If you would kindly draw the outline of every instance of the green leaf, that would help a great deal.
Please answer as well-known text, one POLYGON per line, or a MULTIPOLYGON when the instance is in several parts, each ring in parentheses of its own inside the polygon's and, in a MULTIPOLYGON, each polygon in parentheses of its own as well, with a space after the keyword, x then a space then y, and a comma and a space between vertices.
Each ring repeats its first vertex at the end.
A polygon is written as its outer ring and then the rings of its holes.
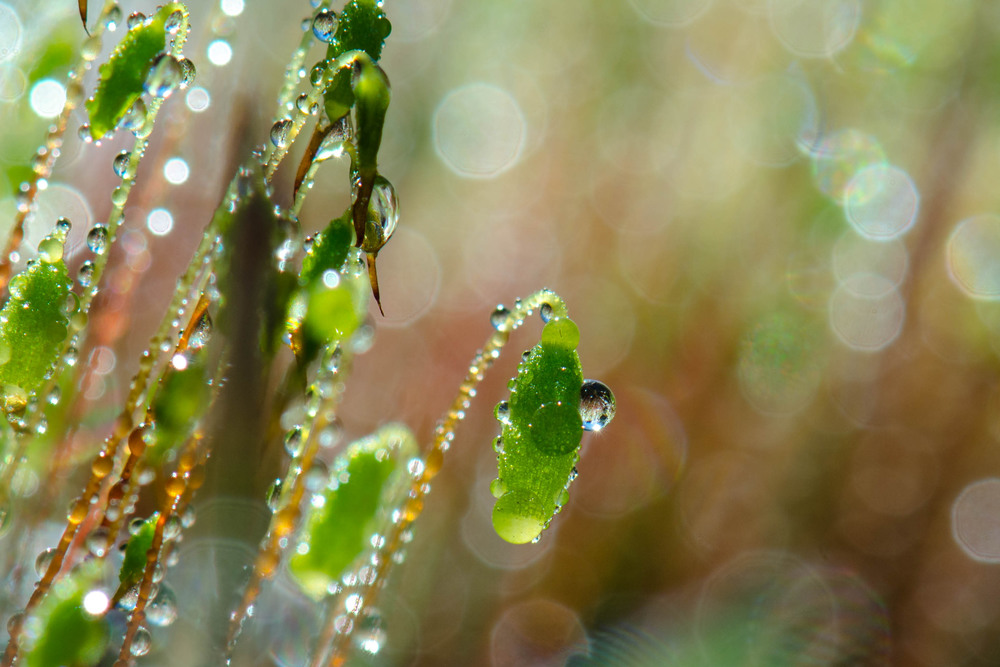
POLYGON ((42 244, 50 242, 59 245, 59 257, 55 262, 36 261, 10 282, 10 299, 0 311, 0 384, 5 386, 5 394, 9 396, 18 389, 30 394, 39 388, 45 376, 57 361, 68 332, 67 302, 72 284, 65 265, 61 259, 61 242, 48 236, 42 244))
POLYGON ((555 318, 545 326, 540 343, 531 349, 519 367, 517 376, 512 382, 509 404, 498 406, 498 416, 502 424, 502 449, 498 455, 498 478, 491 488, 498 499, 493 512, 493 524, 498 535, 510 543, 527 543, 538 537, 565 501, 573 469, 578 459, 582 432, 582 422, 579 411, 580 395, 583 379, 580 361, 575 349, 579 341, 579 330, 569 318, 555 318))
POLYGON ((99 139, 111 132, 143 91, 150 69, 156 57, 166 49, 167 32, 165 24, 169 16, 177 11, 187 14, 187 10, 183 3, 173 2, 165 5, 144 23, 128 31, 111 55, 108 61, 99 67, 99 82, 93 97, 85 103, 90 119, 90 134, 95 139, 99 139))
MULTIPOLYGON (((339 16, 338 26, 333 40, 328 47, 327 56, 328 62, 332 62, 348 51, 363 50, 375 63, 379 60, 384 43, 391 30, 391 24, 382 9, 381 3, 374 0, 350 0, 345 6, 339 16)), ((354 103, 350 72, 344 70, 339 72, 325 94, 325 105, 328 117, 332 120, 338 119, 348 112, 354 103)))
POLYGON ((383 70, 367 58, 358 58, 352 80, 352 88, 355 98, 356 118, 357 122, 358 170, 363 175, 367 172, 374 172, 377 168, 377 154, 380 146, 385 117, 390 101, 391 96, 388 79, 383 70))
POLYGON ((154 398, 152 409, 155 421, 156 454, 161 455, 185 441, 195 423, 199 421, 207 408, 210 400, 210 387, 207 383, 203 363, 192 363, 183 370, 174 370, 168 373, 154 398))
POLYGON ((405 496, 408 485, 407 462, 418 453, 412 434, 404 427, 389 424, 370 436, 352 444, 333 464, 322 507, 312 507, 305 521, 302 542, 309 550, 298 549, 289 561, 289 571, 306 593, 318 599, 326 595, 330 585, 339 581, 346 570, 366 549, 372 535, 380 530, 380 521, 385 520, 388 512, 399 504, 405 496))
POLYGON ((25 657, 26 667, 57 667, 67 665, 87 665, 96 664, 103 654, 108 643, 108 626, 102 615, 89 613, 83 605, 84 598, 100 582, 100 562, 90 561, 82 565, 66 577, 56 582, 49 595, 44 598, 37 610, 33 624, 39 626, 40 631, 32 647, 25 657))
POLYGON ((339 217, 332 220, 326 229, 314 235, 312 247, 303 259, 299 282, 303 285, 311 284, 321 279, 324 272, 328 270, 339 271, 347 258, 348 250, 352 243, 352 228, 350 214, 350 208, 339 217))
POLYGON ((155 513, 144 521, 136 532, 130 538, 127 543, 121 568, 119 572, 120 591, 126 591, 142 579, 147 562, 147 554, 152 545, 155 534, 155 529, 159 514, 155 513))

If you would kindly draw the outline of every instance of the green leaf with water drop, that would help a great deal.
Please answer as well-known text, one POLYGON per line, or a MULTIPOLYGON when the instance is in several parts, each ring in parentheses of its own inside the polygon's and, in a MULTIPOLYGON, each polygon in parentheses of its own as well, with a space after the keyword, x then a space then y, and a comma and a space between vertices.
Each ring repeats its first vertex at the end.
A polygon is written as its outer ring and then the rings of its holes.
POLYGON ((147 554, 152 545, 155 534, 155 529, 159 514, 155 513, 144 521, 128 540, 125 550, 123 563, 119 572, 120 591, 125 591, 141 581, 147 562, 147 554))
POLYGON ((498 498, 493 511, 493 524, 497 533, 510 543, 526 543, 538 537, 561 506, 577 460, 582 436, 582 422, 579 412, 580 392, 583 382, 582 368, 576 350, 579 340, 579 329, 569 318, 555 318, 545 325, 540 343, 531 349, 518 368, 518 373, 512 384, 507 416, 502 421, 502 451, 498 456, 498 480, 493 487, 498 498))
POLYGON ((61 258, 53 262, 36 261, 10 282, 10 298, 0 312, 0 382, 9 398, 14 386, 30 394, 38 389, 58 358, 67 335, 69 320, 66 313, 71 284, 66 267, 61 258))
POLYGON ((377 168, 377 154, 380 146, 385 117, 391 97, 388 79, 383 70, 368 58, 358 58, 352 78, 352 89, 355 97, 357 145, 357 167, 363 178, 367 172, 374 173, 377 168))
MULTIPOLYGON (((331 63, 345 53, 354 50, 363 50, 375 63, 379 60, 385 40, 391 31, 391 25, 382 8, 382 3, 375 0, 350 0, 345 6, 340 14, 336 33, 327 50, 327 60, 331 63)), ((328 117, 333 121, 345 115, 354 104, 354 95, 351 85, 351 73, 345 69, 337 74, 325 94, 325 105, 328 117)))
POLYGON ((352 243, 352 230, 350 208, 339 217, 332 220, 324 230, 314 235, 312 247, 303 259, 299 282, 303 285, 309 285, 322 278, 323 274, 328 270, 339 271, 347 258, 348 250, 352 243))
MULTIPOLYGON (((173 2, 163 6, 144 23, 128 31, 105 63, 100 66, 98 86, 93 96, 85 103, 90 121, 90 134, 95 139, 99 139, 112 131, 143 91, 150 69, 157 56, 165 50, 167 41, 166 21, 174 12, 179 11, 186 17, 187 9, 183 3, 173 2)), ((187 21, 181 21, 180 30, 187 31, 187 21)))
POLYGON ((101 565, 99 561, 90 561, 83 564, 55 584, 39 606, 30 625, 41 629, 31 648, 24 656, 26 667, 59 667, 65 665, 87 665, 96 664, 105 651, 109 637, 108 625, 100 613, 96 614, 89 613, 84 605, 84 597, 100 583, 101 565))
POLYGON ((372 535, 379 531, 389 512, 401 504, 408 488, 407 462, 417 454, 416 442, 408 429, 399 425, 387 425, 372 435, 351 444, 332 466, 329 483, 323 495, 324 501, 321 507, 312 506, 304 524, 301 543, 307 548, 299 548, 289 561, 289 572, 306 593, 318 599, 326 596, 330 585, 339 581, 346 570, 368 547, 372 535))

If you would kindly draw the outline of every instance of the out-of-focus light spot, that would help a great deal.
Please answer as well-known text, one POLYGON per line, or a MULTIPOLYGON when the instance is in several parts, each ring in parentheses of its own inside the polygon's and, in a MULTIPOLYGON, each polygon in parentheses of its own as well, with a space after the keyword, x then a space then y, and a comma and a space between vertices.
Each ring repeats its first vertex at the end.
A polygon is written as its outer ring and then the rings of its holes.
POLYGON ((817 134, 819 115, 813 94, 804 83, 789 75, 769 75, 737 90, 729 109, 730 124, 734 126, 733 139, 750 159, 766 166, 785 166, 801 158, 801 145, 817 134))
POLYGON ((98 346, 91 352, 89 365, 93 373, 97 375, 105 375, 114 370, 116 363, 116 356, 113 350, 105 346, 98 346))
POLYGON ((898 239, 885 242, 872 241, 859 235, 848 229, 834 245, 832 256, 832 263, 835 276, 838 282, 844 282, 857 274, 869 273, 881 276, 896 286, 901 284, 907 273, 909 262, 908 252, 904 244, 898 239))
POLYGON ((773 32, 788 50, 798 56, 808 58, 829 58, 842 50, 854 39, 861 17, 861 0, 770 0, 768 4, 768 15, 773 32))
POLYGON ((966 219, 959 223, 952 232, 947 243, 947 264, 950 275, 954 282, 969 295, 976 298, 996 300, 1000 298, 1000 216, 985 214, 966 219))
POLYGON ((968 485, 955 500, 952 509, 952 534, 956 542, 966 555, 976 561, 992 563, 1000 563, 1000 478, 987 478, 968 485))
POLYGON ((874 137, 854 129, 845 129, 824 137, 814 145, 805 145, 806 149, 813 161, 813 177, 818 188, 839 204, 843 201, 844 191, 851 179, 861 170, 874 165, 886 164, 886 153, 874 137))
POLYGON ((0 65, 0 102, 12 102, 20 99, 23 95, 27 87, 27 78, 22 70, 12 63, 9 63, 4 65, 0 65))
POLYGON ((183 158, 171 158, 164 164, 164 175, 167 181, 173 184, 181 184, 187 181, 190 173, 189 165, 183 158))
POLYGON ((43 79, 32 87, 29 98, 31 109, 39 116, 43 118, 54 118, 61 113, 66 101, 66 90, 62 84, 52 79, 43 79))
POLYGON ((439 104, 434 114, 433 125, 434 142, 437 153, 449 168, 459 175, 468 178, 494 178, 516 164, 525 142, 525 119, 518 104, 509 93, 498 87, 487 83, 473 83, 452 91, 439 104))
POLYGON ((186 103, 189 109, 195 112, 201 112, 207 109, 210 104, 210 96, 206 89, 200 87, 196 87, 187 92, 186 103))
POLYGON ((22 26, 18 14, 12 7, 5 3, 0 3, 0 63, 15 56, 19 51, 22 33, 22 26))
POLYGON ((451 9, 452 0, 420 0, 400 3, 396 3, 393 9, 393 37, 395 41, 414 42, 427 37, 437 31, 447 18, 451 9))
POLYGON ((97 616, 103 614, 107 609, 110 601, 108 595, 103 590, 90 590, 83 598, 82 604, 85 611, 92 616, 97 616))
POLYGON ((147 227, 155 236, 165 236, 173 229, 173 218, 171 214, 168 210, 162 208, 152 209, 147 218, 147 227))
POLYGON ((798 317, 785 313, 776 313, 759 322, 746 336, 741 347, 738 371, 741 390, 746 399, 759 411, 770 414, 789 414, 806 406, 812 397, 820 379, 820 372, 813 332, 798 317))
POLYGON ((712 0, 628 0, 640 17, 652 24, 663 27, 677 27, 690 24, 702 15, 712 5, 712 0))
POLYGON ((940 467, 933 444, 917 433, 901 429, 870 430, 860 441, 854 451, 851 463, 851 487, 866 508, 888 516, 904 517, 910 515, 926 502, 935 490, 940 467))
POLYGON ((220 5, 222 10, 226 15, 234 17, 240 15, 244 10, 244 0, 221 0, 220 5))
POLYGON ((185 370, 188 366, 188 359, 181 353, 177 353, 171 358, 171 363, 172 367, 176 370, 181 371, 185 370))
POLYGON ((912 227, 917 216, 920 198, 915 185, 909 175, 901 169, 889 165, 875 164, 858 171, 849 181, 844 191, 844 209, 847 220, 858 233, 872 240, 885 241, 900 237, 912 227))
POLYGON ((213 40, 209 45, 207 51, 207 56, 210 62, 217 66, 225 66, 231 61, 233 53, 230 45, 226 40, 213 40))
POLYGON ((883 349, 893 342, 901 331, 905 317, 905 304, 897 288, 886 277, 870 274, 855 274, 837 287, 829 300, 829 319, 831 327, 842 343, 855 350, 871 352, 883 349))
POLYGON ((575 611, 564 605, 548 599, 536 598, 516 603, 505 611, 494 625, 491 636, 491 666, 496 667, 512 667, 524 665, 546 665, 567 664, 573 655, 585 655, 589 653, 589 642, 581 620, 575 611))

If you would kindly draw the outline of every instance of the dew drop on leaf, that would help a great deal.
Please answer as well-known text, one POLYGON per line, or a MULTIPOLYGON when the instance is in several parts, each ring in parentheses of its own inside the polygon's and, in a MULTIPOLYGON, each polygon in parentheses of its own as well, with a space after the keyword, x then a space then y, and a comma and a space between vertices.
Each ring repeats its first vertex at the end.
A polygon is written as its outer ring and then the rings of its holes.
POLYGON ((168 97, 171 93, 184 79, 184 75, 180 61, 168 53, 162 53, 154 60, 144 85, 145 91, 153 97, 164 98, 168 97))
POLYGON ((496 419, 502 424, 510 424, 510 410, 509 401, 503 400, 496 405, 495 414, 496 419))
POLYGON ((289 138, 293 124, 291 120, 285 119, 275 122, 270 131, 270 139, 273 145, 279 149, 286 148, 289 143, 289 138))
POLYGON ((328 10, 323 10, 314 17, 312 23, 312 31, 316 38, 326 43, 332 42, 336 32, 338 22, 335 12, 328 10))
POLYGON ((580 413, 583 424, 583 429, 587 431, 601 431, 614 417, 616 408, 615 403, 615 398, 611 390, 602 382, 588 379, 584 381, 580 391, 580 413))
POLYGON ((146 16, 140 12, 132 12, 127 19, 127 28, 130 30, 137 28, 143 24, 146 20, 146 16))
POLYGON ((77 274, 77 282, 83 287, 89 287, 91 283, 94 271, 94 264, 92 260, 87 260, 80 264, 77 274))

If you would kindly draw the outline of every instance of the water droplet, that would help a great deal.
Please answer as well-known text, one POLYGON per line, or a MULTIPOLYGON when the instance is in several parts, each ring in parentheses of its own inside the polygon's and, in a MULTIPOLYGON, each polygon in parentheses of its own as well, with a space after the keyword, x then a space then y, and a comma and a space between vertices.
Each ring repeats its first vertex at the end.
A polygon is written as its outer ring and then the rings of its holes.
POLYGON ((56 221, 55 230, 60 239, 64 241, 69 233, 72 227, 71 221, 63 216, 56 221))
POLYGON ((180 84, 184 77, 182 66, 178 59, 167 53, 162 53, 155 58, 144 83, 144 90, 153 97, 164 98, 168 97, 176 87, 180 84))
POLYGON ((89 249, 94 253, 98 255, 104 254, 107 250, 108 244, 108 233, 107 228, 104 224, 98 223, 91 228, 87 236, 87 244, 89 249))
POLYGON ((409 460, 407 464, 407 470, 412 477, 416 478, 421 477, 425 469, 424 461, 418 457, 416 457, 409 460))
POLYGON ((147 108, 145 103, 141 97, 138 97, 123 117, 121 121, 121 126, 125 129, 134 133, 140 132, 144 126, 147 116, 147 108))
POLYGON ((501 400, 496 406, 494 415, 501 424, 507 425, 511 423, 509 402, 506 400, 501 400))
POLYGON ((169 34, 174 35, 178 32, 183 22, 183 14, 180 10, 176 10, 168 16, 164 23, 164 28, 169 34))
POLYGON ((123 12, 118 4, 114 4, 105 16, 105 26, 108 31, 113 32, 116 30, 122 19, 123 12))
POLYGON ((286 217, 279 217, 277 223, 280 242, 275 251, 275 257, 280 262, 286 262, 292 259, 301 246, 301 231, 298 224, 294 221, 286 217))
POLYGON ((64 356, 64 363, 69 367, 75 366, 78 360, 78 349, 74 346, 70 346, 67 350, 64 356))
POLYGON ((58 262, 62 259, 64 248, 63 243, 60 239, 53 235, 48 235, 38 244, 38 251, 39 257, 43 262, 50 263, 58 262))
POLYGON ((490 491, 494 498, 498 499, 503 496, 506 491, 506 485, 498 478, 491 481, 490 486, 490 491))
POLYGON ((170 587, 165 584, 160 584, 158 592, 147 608, 146 611, 146 617, 149 623, 157 627, 165 627, 171 625, 178 617, 177 599, 175 594, 170 587))
POLYGON ((140 517, 136 517, 129 522, 128 529, 129 534, 133 536, 137 534, 145 523, 145 519, 140 517))
POLYGON ((276 512, 280 508, 281 490, 282 492, 283 483, 282 479, 276 478, 268 490, 266 500, 268 507, 272 512, 276 512))
POLYGON ((182 526, 186 529, 194 525, 196 518, 196 513, 194 507, 190 505, 188 505, 181 514, 181 520, 182 526))
POLYGON ((318 444, 325 449, 330 449, 337 445, 341 440, 343 431, 343 426, 339 419, 337 419, 322 428, 317 435, 318 444))
POLYGON ((80 285, 84 287, 89 287, 91 283, 94 271, 94 263, 90 260, 85 260, 80 266, 77 273, 77 280, 80 285))
POLYGON ((179 61, 181 72, 181 80, 179 86, 182 89, 187 89, 195 81, 197 72, 194 64, 189 58, 181 58, 179 61))
POLYGON ((507 327, 507 321, 510 315, 510 310, 500 303, 490 315, 490 322, 494 329, 501 331, 507 327))
POLYGON ((272 127, 270 133, 270 138, 273 145, 280 149, 287 148, 293 124, 291 120, 284 119, 276 122, 272 127))
POLYGON ((541 305, 539 309, 539 315, 541 319, 544 323, 548 323, 553 318, 554 312, 553 308, 550 304, 546 302, 541 305))
POLYGON ((131 157, 131 153, 124 150, 117 154, 113 161, 112 167, 115 174, 123 179, 127 179, 130 177, 129 164, 131 157))
POLYGON ((329 478, 329 470, 324 462, 316 460, 305 475, 303 483, 307 491, 311 493, 318 493, 325 487, 329 478))
POLYGON ((306 94, 301 94, 296 100, 296 108, 302 113, 308 115, 313 115, 317 113, 319 109, 319 106, 317 102, 310 103, 309 96, 306 94))
POLYGON ((398 222, 399 216, 396 194, 393 187, 389 181, 383 177, 379 176, 375 180, 368 208, 368 218, 362 246, 363 250, 370 253, 378 252, 385 244, 394 232, 398 222))
POLYGON ((127 26, 128 30, 131 30, 141 26, 146 20, 146 16, 140 12, 131 12, 127 19, 127 26))
POLYGON ((299 455, 301 453, 303 442, 302 429, 300 426, 296 426, 289 430, 285 437, 285 447, 286 451, 289 455, 294 457, 299 455))
POLYGON ((53 560, 57 548, 51 547, 42 551, 37 557, 35 563, 35 569, 36 575, 40 578, 44 576, 53 560))
POLYGON ((616 408, 614 395, 608 387, 599 380, 584 380, 581 390, 580 413, 583 424, 583 429, 589 431, 601 431, 614 417, 616 408))
POLYGON ((310 71, 309 76, 310 84, 313 86, 318 86, 322 80, 326 70, 326 63, 322 61, 313 66, 313 67, 310 71))
POLYGON ((92 61, 96 59, 100 52, 102 44, 101 39, 99 35, 93 35, 84 41, 81 47, 81 57, 86 61, 92 61))
POLYGON ((207 344, 211 338, 213 330, 213 323, 209 314, 206 310, 198 320, 188 340, 188 347, 195 350, 203 348, 207 344))
POLYGON ((135 634, 130 648, 130 652, 132 655, 137 657, 146 655, 149 651, 151 647, 151 634, 146 628, 140 627, 135 634))
POLYGON ((110 545, 110 535, 108 529, 100 527, 92 531, 85 540, 85 544, 89 552, 93 555, 99 558, 104 556, 107 552, 110 545))
POLYGON ((499 455, 504 453, 504 444, 502 436, 498 435, 493 442, 493 448, 495 453, 499 455))
POLYGON ((332 42, 337 28, 337 18, 335 13, 330 10, 323 10, 314 17, 312 23, 312 30, 315 37, 321 41, 328 43, 332 42))

